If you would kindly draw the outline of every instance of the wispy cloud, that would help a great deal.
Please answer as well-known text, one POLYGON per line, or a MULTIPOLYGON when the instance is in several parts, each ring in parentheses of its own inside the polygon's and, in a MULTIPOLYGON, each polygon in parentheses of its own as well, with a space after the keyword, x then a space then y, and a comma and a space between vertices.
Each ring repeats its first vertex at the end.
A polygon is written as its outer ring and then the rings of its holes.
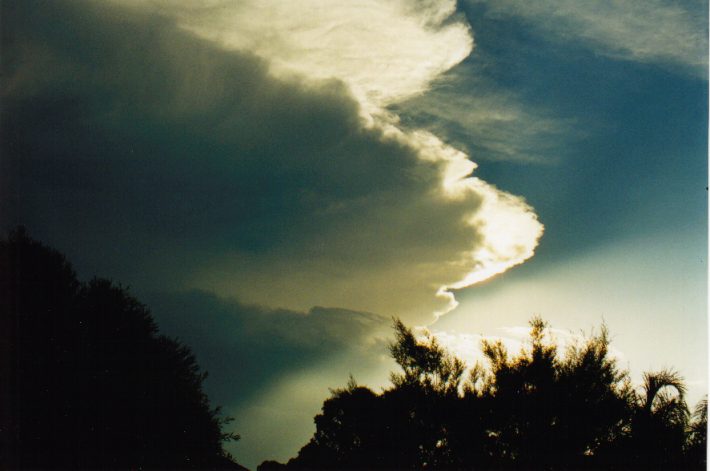
POLYGON ((708 55, 707 2, 700 0, 674 1, 660 0, 635 0, 600 2, 588 2, 572 0, 543 0, 531 2, 522 0, 467 0, 473 3, 485 3, 488 15, 495 17, 516 17, 547 34, 553 35, 559 40, 576 41, 586 45, 600 54, 625 60, 658 63, 682 68, 696 75, 707 77, 708 55))
POLYGON ((478 69, 482 64, 463 63, 436 81, 427 93, 390 107, 401 119, 401 126, 425 128, 460 148, 466 149, 476 161, 503 161, 534 164, 552 164, 559 162, 559 144, 579 134, 573 119, 557 117, 551 110, 546 110, 539 106, 526 106, 514 91, 497 86, 478 69))

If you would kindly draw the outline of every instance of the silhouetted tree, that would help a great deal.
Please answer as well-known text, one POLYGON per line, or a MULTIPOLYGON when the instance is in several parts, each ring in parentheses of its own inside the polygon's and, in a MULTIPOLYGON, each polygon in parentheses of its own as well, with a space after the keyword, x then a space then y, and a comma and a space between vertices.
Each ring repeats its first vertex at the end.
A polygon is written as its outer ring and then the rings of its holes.
POLYGON ((419 338, 398 320, 394 321, 395 341, 389 350, 402 371, 391 374, 392 386, 378 394, 351 381, 345 389, 334 390, 315 419, 316 432, 310 442, 286 466, 266 461, 261 469, 360 469, 543 470, 594 469, 704 469, 708 402, 701 403, 690 422, 683 397, 685 388, 679 376, 671 370, 645 375, 642 393, 635 393, 627 373, 618 369, 615 359, 609 355, 609 335, 604 325, 600 332, 572 345, 560 356, 556 344, 548 339, 548 325, 536 316, 531 322, 530 345, 512 357, 501 342, 483 341, 481 347, 489 367, 478 364, 471 371, 469 381, 461 382, 465 364, 449 354, 429 335, 419 338))
POLYGON ((557 373, 558 396, 554 399, 560 402, 556 409, 560 412, 557 424, 558 449, 556 453, 561 468, 565 464, 573 464, 575 468, 610 469, 612 463, 604 463, 604 456, 608 449, 626 436, 632 415, 633 399, 633 390, 627 373, 618 369, 616 362, 609 354, 609 338, 607 328, 603 325, 598 335, 593 335, 581 344, 572 344, 560 361, 557 373))
POLYGON ((687 469, 702 470, 707 470, 707 436, 708 424, 707 420, 708 406, 707 396, 697 404, 687 431, 686 451, 687 469))
POLYGON ((464 363, 450 354, 427 331, 420 340, 398 319, 394 320, 395 341, 390 347, 391 354, 403 372, 391 374, 392 387, 383 393, 383 400, 394 421, 390 425, 395 433, 389 443, 395 444, 396 460, 387 460, 392 464, 397 464, 398 469, 448 469, 454 466, 456 458, 452 451, 451 442, 452 422, 460 415, 459 390, 465 367, 464 363))
POLYGON ((501 342, 482 341, 483 351, 490 364, 490 376, 481 388, 492 400, 493 406, 489 421, 492 443, 498 465, 508 469, 580 469, 594 465, 597 455, 607 444, 622 434, 630 419, 629 405, 631 392, 626 374, 618 371, 614 360, 608 356, 608 335, 604 327, 599 335, 587 339, 582 345, 573 344, 561 358, 556 345, 545 341, 546 323, 536 316, 531 322, 530 349, 521 351, 517 357, 510 358, 501 342))
POLYGON ((378 448, 386 439, 384 426, 388 421, 381 415, 385 412, 377 395, 367 388, 358 386, 352 378, 345 389, 332 390, 332 396, 324 402, 322 414, 315 416, 315 421, 317 430, 310 442, 299 452, 299 456, 288 465, 296 469, 364 469, 368 467, 376 467, 379 461, 378 448))
POLYGON ((17 230, 0 243, 0 272, 2 320, 4 351, 11 358, 2 380, 9 382, 10 417, 3 421, 4 442, 10 467, 37 469, 71 468, 76 469, 243 469, 231 461, 222 448, 222 441, 239 438, 221 430, 226 421, 210 404, 201 387, 206 374, 201 372, 189 348, 177 341, 161 335, 147 308, 129 295, 126 290, 106 280, 94 279, 87 283, 79 283, 71 266, 61 254, 29 238, 23 230, 17 230))
POLYGON ((506 350, 500 342, 492 343, 487 341, 483 341, 483 351, 491 366, 491 376, 487 393, 493 396, 497 413, 490 415, 490 428, 494 436, 495 453, 501 462, 513 467, 523 469, 534 469, 549 460, 549 450, 554 448, 558 433, 557 427, 559 420, 556 407, 550 407, 557 399, 559 392, 556 386, 558 361, 556 357, 557 349, 555 345, 546 345, 543 341, 545 325, 541 320, 535 319, 532 323, 532 349, 528 352, 522 352, 517 358, 509 359, 506 350))
POLYGON ((681 377, 673 370, 665 370, 654 373, 644 373, 641 393, 637 395, 631 426, 630 440, 625 445, 627 455, 631 458, 633 467, 637 469, 680 469, 683 458, 687 427, 689 423, 689 412, 684 397, 686 389, 681 377))
POLYGON ((446 396, 457 395, 465 365, 462 361, 449 354, 439 345, 438 341, 425 332, 425 340, 418 340, 412 331, 405 326, 399 319, 394 319, 395 342, 390 345, 390 354, 404 372, 391 374, 391 380, 395 389, 412 386, 427 393, 446 396))
POLYGON ((447 424, 456 411, 448 406, 456 406, 464 364, 450 355, 433 339, 418 341, 411 330, 398 320, 394 324, 396 340, 390 347, 392 355, 402 369, 402 373, 392 373, 393 387, 379 395, 364 387, 358 386, 352 378, 346 388, 332 391, 332 395, 323 405, 322 413, 315 417, 316 432, 311 440, 288 465, 289 469, 445 469, 451 468, 452 458, 448 444, 450 430, 447 424))
POLYGON ((257 471, 280 471, 284 470, 289 469, 287 465, 273 460, 266 460, 257 466, 257 471))

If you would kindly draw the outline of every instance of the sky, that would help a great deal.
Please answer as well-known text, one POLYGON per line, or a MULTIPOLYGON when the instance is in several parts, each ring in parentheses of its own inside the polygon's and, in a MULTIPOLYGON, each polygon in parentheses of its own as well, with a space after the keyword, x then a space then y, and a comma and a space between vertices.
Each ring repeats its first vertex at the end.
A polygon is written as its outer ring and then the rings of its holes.
POLYGON ((209 376, 204 385, 213 403, 222 405, 242 439, 228 448, 240 462, 252 468, 265 459, 288 460, 311 438, 314 416, 331 389, 345 385, 350 375, 376 390, 387 385, 392 316, 430 332, 470 363, 480 358, 477 346, 482 338, 500 338, 516 349, 526 334, 527 321, 537 313, 550 322, 562 344, 607 324, 616 357, 637 382, 642 372, 673 366, 687 380, 691 403, 707 393, 708 4, 704 1, 631 0, 608 2, 493 0, 232 1, 222 0, 73 0, 64 2, 2 1, 2 98, 0 157, 0 227, 4 231, 23 223, 36 238, 66 253, 83 279, 97 275, 121 282, 150 307, 162 331, 189 344, 209 376))

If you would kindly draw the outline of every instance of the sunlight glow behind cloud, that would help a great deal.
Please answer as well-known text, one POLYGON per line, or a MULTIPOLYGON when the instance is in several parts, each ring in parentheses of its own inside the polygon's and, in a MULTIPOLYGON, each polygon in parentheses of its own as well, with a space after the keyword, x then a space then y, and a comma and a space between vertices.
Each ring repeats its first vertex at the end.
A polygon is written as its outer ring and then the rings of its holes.
MULTIPOLYGON (((358 3, 304 2, 150 1, 115 0, 113 7, 131 6, 131 14, 94 1, 96 12, 81 12, 87 28, 98 32, 64 39, 36 43, 48 53, 36 55, 7 80, 28 96, 52 93, 45 85, 21 83, 23 69, 46 70, 52 80, 72 80, 85 103, 104 101, 108 90, 117 106, 94 120, 108 136, 126 135, 138 153, 127 161, 103 151, 104 160, 120 162, 125 174, 148 172, 181 190, 182 197, 150 194, 167 202, 146 204, 140 192, 150 190, 132 176, 131 190, 141 204, 125 210, 135 223, 152 225, 155 220, 154 207, 161 206, 161 234, 176 244, 173 249, 191 259, 180 265, 178 286, 205 290, 255 304, 304 310, 318 304, 400 316, 414 322, 450 311, 456 304, 450 289, 464 287, 499 274, 531 257, 543 229, 530 205, 471 175, 476 167, 467 155, 428 131, 404 128, 389 106, 426 93, 434 80, 467 57, 474 46, 470 28, 456 12, 456 2, 367 1, 358 3), (153 132, 147 141, 132 126, 136 115, 160 131, 168 126, 185 132, 153 132), (80 52, 99 33, 97 64, 80 52), (42 57, 68 55, 66 69, 56 69, 42 57), (123 35, 110 29, 101 34, 91 15, 113 27, 133 31, 123 35), (207 235, 194 229, 196 223, 209 229, 207 235)), ((101 183, 104 173, 96 173, 95 187, 117 186, 101 195, 109 201, 92 200, 98 206, 126 201, 119 182, 101 183)), ((167 268, 161 252, 153 259, 142 258, 141 276, 152 279, 145 266, 167 268)), ((103 228, 115 223, 119 231, 128 226, 100 211, 94 221, 103 228)), ((83 110, 90 114, 101 108, 88 104, 83 110)))
MULTIPOLYGON (((644 371, 652 371, 671 365, 677 368, 690 385, 699 384, 690 391, 690 403, 694 403, 707 393, 707 262, 703 254, 685 249, 708 243, 704 234, 690 230, 677 230, 650 238, 638 238, 623 240, 613 246, 602 247, 559 264, 534 277, 512 277, 496 287, 495 282, 479 291, 460 296, 461 307, 430 329, 443 345, 470 361, 480 358, 480 352, 470 346, 481 338, 501 337, 524 340, 529 330, 524 324, 534 314, 539 314, 554 327, 552 332, 559 344, 568 344, 570 339, 579 338, 578 332, 598 332, 602 323, 608 326, 611 343, 610 354, 619 361, 619 367, 630 370, 634 382, 638 384, 644 371), (470 342, 467 335, 470 331, 482 333, 470 342), (502 321, 509 327, 500 328, 502 321)), ((511 343, 510 351, 516 353, 520 348, 511 343)))
MULTIPOLYGON (((526 326, 509 326, 496 329, 496 333, 486 335, 465 333, 449 330, 430 330, 430 335, 436 339, 446 350, 465 362, 467 367, 471 368, 478 363, 485 365, 487 360, 481 348, 482 342, 501 342, 507 351, 509 358, 515 357, 523 351, 529 351, 531 346, 530 337, 531 328, 526 326)), ((559 355, 563 358, 570 347, 584 345, 593 335, 597 335, 599 331, 583 332, 575 332, 549 327, 543 341, 549 344, 555 344, 558 348, 559 355)), ((617 348, 610 346, 609 351, 609 357, 615 359, 622 366, 626 360, 625 355, 617 348)), ((423 333, 419 338, 425 340, 423 333)))
POLYGON ((367 112, 376 112, 386 105, 426 91, 432 80, 464 59, 472 51, 473 41, 468 25, 453 15, 457 4, 454 0, 413 2, 405 0, 388 1, 372 0, 353 2, 334 2, 326 0, 307 0, 303 1, 279 0, 264 1, 252 0, 233 2, 221 0, 195 0, 187 1, 153 0, 153 5, 174 15, 181 26, 199 36, 216 42, 228 49, 249 51, 269 60, 271 72, 279 77, 299 76, 317 80, 339 79, 347 83, 351 91, 367 112))
MULTIPOLYGON (((464 59, 472 51, 473 41, 468 25, 453 17, 456 1, 411 3, 372 1, 338 5, 320 0, 310 0, 304 3, 287 1, 230 3, 214 1, 193 5, 177 13, 181 25, 199 35, 218 42, 228 48, 246 49, 268 59, 276 76, 294 73, 314 79, 336 78, 345 82, 370 118, 376 116, 375 123, 417 147, 421 159, 446 162, 443 179, 444 191, 453 197, 469 191, 483 196, 482 208, 470 217, 471 224, 478 227, 484 235, 484 242, 469 253, 473 268, 463 279, 449 286, 441 286, 437 295, 448 298, 448 288, 462 288, 499 274, 531 257, 543 229, 533 211, 523 200, 504 193, 476 178, 467 178, 476 167, 465 154, 447 145, 434 135, 424 131, 402 133, 395 125, 397 117, 383 112, 383 107, 426 92, 431 81, 464 59)), ((445 313, 456 305, 452 296, 449 307, 439 313, 445 313)))
POLYGON ((391 315, 410 325, 427 325, 446 347, 470 361, 480 357, 480 339, 502 339, 516 354, 527 332, 521 325, 537 312, 558 327, 585 329, 605 316, 635 372, 665 364, 686 365, 689 384, 705 384, 707 360, 706 316, 707 268, 705 246, 706 181, 705 135, 706 112, 693 71, 703 70, 705 16, 686 13, 707 8, 695 0, 586 3, 563 0, 474 2, 446 0, 263 0, 64 0, 3 3, 3 122, 0 225, 8 229, 20 220, 39 239, 67 253, 84 279, 98 273, 135 287, 156 315, 161 329, 194 347, 201 365, 210 371, 209 397, 244 419, 235 429, 246 437, 234 446, 253 469, 260 459, 294 456, 314 426, 312 420, 329 388, 346 383, 348 371, 371 386, 387 385, 391 315), (551 229, 544 256, 499 280, 481 283, 532 257, 544 228, 525 199, 500 191, 491 181, 533 200, 551 229), (645 247, 636 240, 609 255, 588 250, 660 226, 672 232, 672 240, 645 247), (678 228, 686 226, 703 241, 678 239, 678 228), (275 439, 285 424, 292 434, 280 444, 275 439), (297 414, 273 405, 291 400, 297 414), (468 19, 475 26, 478 48, 475 52, 468 19))
MULTIPOLYGON (((369 0, 355 3, 336 3, 320 0, 255 2, 228 2, 217 0, 198 0, 187 2, 156 0, 150 4, 161 13, 171 15, 180 26, 229 50, 248 51, 268 60, 270 73, 279 78, 320 82, 333 79, 344 82, 360 106, 360 113, 365 125, 382 131, 384 136, 401 142, 415 151, 421 160, 437 163, 442 173, 441 196, 456 201, 476 201, 464 218, 473 230, 469 248, 460 252, 459 260, 441 260, 458 279, 440 274, 428 282, 439 284, 434 293, 447 304, 434 311, 438 316, 454 308, 457 304, 449 289, 465 287, 501 273, 531 257, 543 229, 532 209, 520 198, 507 194, 471 175, 476 166, 466 155, 427 131, 420 130, 406 131, 399 128, 397 114, 384 110, 386 106, 426 93, 432 81, 467 57, 473 48, 473 40, 469 26, 455 12, 457 3, 452 0, 442 2, 422 1, 418 2, 369 0)), ((384 305, 345 305, 357 309, 375 309, 384 305)), ((350 289, 358 290, 358 283, 349 283, 350 289)), ((324 284, 319 278, 312 285, 324 284)), ((396 276, 405 276, 402 270, 396 276)))

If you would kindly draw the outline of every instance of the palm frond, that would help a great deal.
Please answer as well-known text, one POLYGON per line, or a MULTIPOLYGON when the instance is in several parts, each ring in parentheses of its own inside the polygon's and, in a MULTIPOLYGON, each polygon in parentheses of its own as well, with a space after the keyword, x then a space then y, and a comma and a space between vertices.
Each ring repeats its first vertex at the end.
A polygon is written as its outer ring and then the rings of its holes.
POLYGON ((666 388, 674 388, 679 402, 684 402, 686 391, 686 387, 683 379, 678 372, 668 369, 653 373, 644 373, 643 377, 644 381, 643 388, 645 393, 642 406, 648 412, 652 411, 657 398, 659 398, 659 393, 666 388))

